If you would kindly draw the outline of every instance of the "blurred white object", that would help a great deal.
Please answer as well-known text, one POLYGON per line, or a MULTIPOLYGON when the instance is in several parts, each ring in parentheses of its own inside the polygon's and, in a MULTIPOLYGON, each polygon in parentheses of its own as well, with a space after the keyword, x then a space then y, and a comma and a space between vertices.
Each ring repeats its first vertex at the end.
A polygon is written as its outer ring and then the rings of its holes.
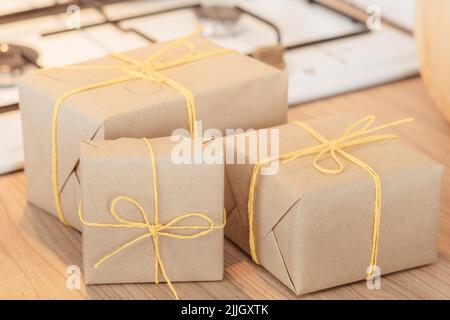
MULTIPOLYGON (((65 29, 65 14, 60 14, 0 25, 0 38, 2 43, 8 43, 26 46, 30 47, 38 51, 39 55, 38 63, 44 67, 59 66, 79 62, 104 56, 109 52, 124 51, 133 49, 147 45, 149 43, 134 33, 125 33, 120 31, 110 24, 101 25, 94 27, 62 33, 47 35, 43 35, 47 32, 57 30, 65 29)), ((10 87, 4 88, 0 87, 0 107, 18 102, 18 92, 16 87, 10 87)), ((104 21, 104 18, 96 11, 92 9, 82 10, 82 19, 83 23, 96 23, 104 21)))
MULTIPOLYGON (((350 33, 361 31, 361 25, 352 22, 349 18, 338 14, 319 5, 311 5, 307 1, 295 0, 280 0, 276 1, 270 0, 244 1, 236 1, 243 8, 272 22, 279 28, 282 36, 282 45, 287 46, 350 33)), ((187 33, 198 29, 199 25, 197 18, 194 12, 190 10, 184 10, 127 20, 120 24, 127 28, 132 27, 158 41, 165 41, 183 36, 187 33)), ((239 21, 239 28, 241 32, 235 36, 223 37, 211 37, 210 39, 225 47, 233 48, 247 54, 252 53, 257 47, 276 44, 276 33, 271 27, 243 13, 239 21)), ((113 5, 115 9, 110 11, 107 6, 105 12, 114 12, 113 16, 117 17, 118 9, 122 8, 122 12, 126 12, 128 4, 122 3, 113 5)))
MULTIPOLYGON (((124 33, 109 24, 100 25, 95 27, 56 34, 45 35, 45 33, 57 30, 65 29, 66 15, 60 14, 0 25, 0 38, 2 42, 28 46, 38 51, 40 55, 38 62, 45 67, 55 66, 78 62, 103 56, 112 51, 124 51, 133 49, 147 45, 149 43, 133 33, 124 33)), ((105 20, 97 11, 91 9, 82 10, 82 19, 83 23, 99 23, 105 20)))
POLYGON ((15 0, 0 0, 0 14, 3 15, 29 10, 40 8, 52 5, 56 3, 66 3, 71 0, 19 0, 21 1, 15 0))
POLYGON ((8 87, 6 88, 0 88, 0 108, 3 106, 7 106, 11 105, 16 104, 19 99, 19 95, 18 91, 16 87, 8 87))
POLYGON ((20 115, 19 110, 0 113, 0 138, 1 136, 0 145, 0 174, 1 174, 20 169, 23 167, 24 160, 22 142, 22 133, 20 115))
POLYGON ((377 85, 415 75, 418 71, 418 62, 415 43, 412 37, 404 33, 388 27, 382 27, 381 29, 362 35, 309 47, 285 53, 285 60, 288 66, 289 78, 289 102, 303 102, 377 85))

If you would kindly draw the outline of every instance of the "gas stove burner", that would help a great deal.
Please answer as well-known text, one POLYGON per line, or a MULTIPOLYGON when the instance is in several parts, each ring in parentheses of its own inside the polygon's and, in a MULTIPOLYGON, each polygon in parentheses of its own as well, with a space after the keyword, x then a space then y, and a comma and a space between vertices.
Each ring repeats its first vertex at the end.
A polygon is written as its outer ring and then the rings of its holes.
POLYGON ((237 25, 242 13, 241 11, 236 8, 228 6, 220 5, 211 5, 207 6, 201 6, 195 10, 197 16, 201 23, 204 27, 204 35, 212 37, 221 37, 234 36, 238 34, 239 32, 237 25))
POLYGON ((18 79, 22 75, 29 69, 37 67, 37 63, 38 53, 33 49, 23 46, 9 44, 0 42, 0 87, 10 87, 15 86, 18 79))

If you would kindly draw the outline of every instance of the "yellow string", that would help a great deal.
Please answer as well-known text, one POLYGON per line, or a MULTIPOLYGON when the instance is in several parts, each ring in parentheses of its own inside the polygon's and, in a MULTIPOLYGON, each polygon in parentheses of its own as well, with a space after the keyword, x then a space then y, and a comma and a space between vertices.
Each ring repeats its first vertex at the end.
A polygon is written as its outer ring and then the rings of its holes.
POLYGON ((248 205, 249 233, 249 241, 251 257, 259 265, 259 261, 256 250, 255 237, 254 207, 257 177, 262 166, 276 160, 281 160, 283 164, 306 155, 316 155, 313 161, 313 165, 316 170, 325 174, 341 174, 344 170, 344 166, 339 157, 340 156, 355 164, 364 170, 372 177, 374 184, 374 208, 371 252, 369 269, 367 273, 369 279, 373 276, 377 265, 381 218, 381 181, 379 175, 366 163, 354 156, 344 151, 343 149, 350 147, 368 143, 399 138, 395 135, 391 134, 382 134, 368 135, 386 128, 399 125, 414 120, 411 118, 404 119, 379 126, 370 128, 375 120, 375 116, 371 115, 363 118, 357 121, 348 127, 341 136, 336 139, 328 140, 314 129, 305 123, 301 122, 294 122, 295 125, 305 130, 321 143, 319 145, 297 150, 259 161, 254 165, 250 183, 248 205), (336 168, 326 168, 318 163, 328 152, 337 166, 336 168))
POLYGON ((142 206, 134 199, 128 196, 122 195, 115 198, 111 204, 110 213, 118 223, 105 223, 89 222, 85 220, 80 203, 78 212, 80 220, 84 225, 92 227, 109 228, 126 228, 147 229, 147 232, 127 242, 103 257, 97 261, 94 267, 97 268, 104 262, 125 249, 147 238, 151 238, 153 241, 155 261, 154 275, 155 283, 159 283, 158 277, 159 269, 174 295, 176 299, 180 299, 171 281, 166 272, 164 264, 160 254, 159 239, 160 236, 184 240, 197 238, 205 235, 216 229, 223 229, 226 223, 226 214, 224 211, 224 223, 220 225, 214 225, 213 221, 205 214, 200 212, 189 212, 174 218, 165 224, 159 224, 159 210, 156 165, 155 155, 152 147, 148 140, 143 138, 149 152, 151 160, 152 179, 153 187, 153 201, 154 205, 153 212, 153 223, 149 222, 147 214, 142 206), (120 201, 128 202, 137 208, 144 221, 134 221, 123 218, 117 211, 116 207, 120 201), (191 217, 196 217, 201 219, 207 223, 207 225, 176 225, 180 222, 191 217), (201 230, 190 235, 186 235, 169 232, 169 230, 201 230))
POLYGON ((123 63, 122 65, 106 66, 70 66, 51 68, 45 68, 38 71, 39 73, 57 69, 85 70, 90 71, 106 69, 115 69, 123 72, 127 75, 83 86, 69 91, 59 96, 55 103, 52 114, 51 147, 51 161, 52 189, 54 197, 54 202, 56 211, 59 218, 65 225, 69 225, 66 219, 62 208, 61 197, 59 187, 58 164, 58 141, 57 137, 58 123, 58 116, 63 103, 69 98, 80 93, 129 81, 139 79, 146 79, 152 82, 161 84, 171 88, 182 94, 185 99, 188 116, 189 129, 191 137, 195 137, 196 131, 195 125, 196 117, 196 107, 194 95, 190 90, 169 77, 163 75, 160 71, 201 60, 230 53, 236 53, 236 50, 226 49, 221 49, 199 53, 195 53, 195 45, 188 41, 189 38, 199 33, 199 30, 192 34, 168 43, 149 56, 148 58, 142 61, 123 54, 115 53, 107 55, 123 63), (163 60, 165 54, 169 54, 172 49, 178 47, 186 47, 188 51, 177 58, 167 61, 163 60))

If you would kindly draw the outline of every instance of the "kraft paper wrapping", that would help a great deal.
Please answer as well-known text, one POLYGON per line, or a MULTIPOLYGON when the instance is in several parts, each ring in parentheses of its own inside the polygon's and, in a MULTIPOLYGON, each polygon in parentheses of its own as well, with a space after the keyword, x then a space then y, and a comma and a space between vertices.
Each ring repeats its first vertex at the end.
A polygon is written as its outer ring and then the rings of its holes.
MULTIPOLYGON (((365 279, 370 258, 373 220, 374 194, 373 180, 365 171, 344 159, 345 172, 337 175, 326 175, 317 171, 312 165, 314 156, 304 156, 285 164, 281 163, 277 175, 259 175, 256 187, 255 210, 256 249, 261 265, 298 295, 365 279)), ((437 258, 436 244, 441 178, 443 167, 420 153, 402 144, 401 140, 377 142, 349 148, 345 150, 367 163, 381 176, 382 196, 382 212, 378 264, 383 274, 432 263, 437 258)), ((244 250, 249 253, 249 232, 247 211, 250 180, 254 164, 232 165, 226 164, 227 188, 225 201, 229 215, 224 234, 244 250)), ((280 154, 320 144, 317 140, 301 128, 292 124, 278 126, 280 137, 280 154)), ((343 114, 305 121, 325 137, 331 139, 340 136, 346 128, 361 117, 350 114, 343 114)), ((336 166, 328 156, 321 164, 327 167, 336 166)))
MULTIPOLYGON (((111 200, 122 194, 133 198, 144 208, 150 223, 153 223, 153 184, 150 155, 143 140, 122 138, 114 141, 96 141, 82 142, 80 160, 82 192, 82 209, 85 221, 101 223, 117 223, 110 213, 111 200)), ((224 164, 183 164, 177 165, 172 162, 170 154, 174 144, 169 137, 150 139, 156 158, 156 168, 159 205, 159 224, 166 224, 171 220, 188 212, 199 211, 208 216, 216 226, 224 224, 224 164)), ((101 264, 98 268, 94 267, 97 261, 130 240, 146 233, 147 229, 119 228, 102 228, 83 225, 83 254, 85 279, 88 284, 154 282, 154 249, 152 239, 147 238, 126 248, 101 264)), ((206 281, 221 280, 223 276, 223 249, 224 233, 223 228, 217 228, 207 234, 194 239, 177 239, 159 236, 160 255, 168 276, 172 282, 185 281, 206 281)), ((128 220, 143 221, 137 209, 128 203, 119 203, 116 211, 128 220)), ((195 225, 206 225, 199 217, 190 217, 176 223, 178 226, 195 225)), ((181 234, 192 234, 194 230, 164 230, 181 234)), ((165 282, 164 278, 159 271, 159 282, 165 282)))
MULTIPOLYGON (((169 136, 175 128, 188 128, 188 117, 185 99, 180 93, 166 86, 146 80, 139 79, 76 94, 63 103, 58 119, 57 138, 59 183, 63 210, 70 225, 81 230, 76 210, 80 197, 80 190, 77 166, 79 158, 79 142, 84 139, 92 140, 113 139, 124 137, 136 138, 169 136)), ((287 74, 251 58, 240 54, 232 53, 212 57, 161 71, 165 75, 183 85, 195 94, 197 119, 202 121, 203 129, 212 128, 223 130, 230 128, 261 128, 285 123, 287 116, 287 74)), ((20 106, 23 124, 25 155, 25 168, 28 187, 28 201, 56 216, 51 183, 51 118, 56 99, 64 93, 84 85, 125 75, 117 69, 83 70, 55 69, 27 76, 20 81, 20 106)), ((124 53, 131 57, 143 60, 165 44, 155 44, 144 48, 124 53)), ((221 48, 200 37, 189 39, 199 53, 221 48)), ((119 61, 106 57, 78 65, 118 65, 119 61)), ((174 56, 181 55, 180 47, 174 47, 174 56)))

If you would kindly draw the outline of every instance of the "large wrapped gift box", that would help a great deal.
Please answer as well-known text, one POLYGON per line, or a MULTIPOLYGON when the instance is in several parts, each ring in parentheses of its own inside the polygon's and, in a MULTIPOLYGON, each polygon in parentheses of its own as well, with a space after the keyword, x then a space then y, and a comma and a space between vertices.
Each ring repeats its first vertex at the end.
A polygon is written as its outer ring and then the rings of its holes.
POLYGON ((25 168, 28 187, 28 201, 49 212, 79 230, 80 224, 77 217, 76 210, 80 197, 80 191, 77 166, 79 158, 79 144, 82 139, 98 140, 125 137, 135 138, 168 136, 177 128, 191 129, 191 120, 201 120, 203 129, 214 128, 221 130, 236 128, 261 128, 285 123, 287 115, 287 74, 249 57, 226 50, 198 36, 167 43, 156 44, 120 55, 115 55, 71 66, 46 70, 24 77, 20 83, 20 106, 23 124, 25 151, 25 168), (60 205, 56 204, 56 194, 60 195, 60 205))
POLYGON ((206 281, 223 280, 224 206, 224 163, 210 164, 177 164, 171 157, 172 149, 175 144, 169 137, 148 140, 154 153, 154 170, 148 147, 144 139, 130 139, 124 138, 112 141, 87 141, 81 143, 80 168, 81 172, 82 200, 79 213, 83 228, 82 238, 85 281, 89 284, 156 282, 155 276, 161 281, 206 281), (155 265, 158 270, 155 275, 155 265))
MULTIPOLYGON (((253 219, 249 220, 249 192, 256 158, 243 148, 236 148, 239 142, 227 143, 237 157, 245 158, 247 164, 226 164, 226 171, 228 188, 225 202, 230 210, 225 235, 248 253, 252 253, 249 233, 253 224, 253 258, 298 295, 364 279, 368 270, 372 282, 376 276, 431 263, 436 260, 436 240, 442 166, 399 141, 387 136, 385 141, 375 141, 345 147, 341 150, 369 165, 381 179, 381 217, 376 264, 370 263, 374 253, 372 247, 376 224, 374 220, 375 193, 374 178, 368 172, 346 158, 338 151, 333 151, 338 161, 332 160, 329 148, 317 160, 316 164, 321 168, 339 171, 339 161, 343 167, 342 171, 331 174, 318 170, 313 164, 318 154, 311 148, 322 144, 313 135, 294 123, 268 129, 278 130, 280 155, 306 148, 310 151, 295 158, 286 156, 276 163, 270 162, 260 168, 266 168, 266 175, 257 174, 253 198, 253 219), (376 265, 380 268, 368 269, 369 265, 376 265)), ((339 137, 358 118, 351 113, 319 118, 305 123, 329 140, 339 137)), ((400 130, 414 135, 411 124, 402 124, 401 128, 387 128, 372 135, 389 134, 389 130, 400 130)), ((258 135, 259 149, 265 149, 270 140, 261 140, 265 135, 258 135)), ((362 121, 350 134, 365 126, 366 121, 362 121)), ((244 134, 246 146, 250 145, 250 134, 244 134)), ((365 136, 356 135, 351 141, 365 136)))

